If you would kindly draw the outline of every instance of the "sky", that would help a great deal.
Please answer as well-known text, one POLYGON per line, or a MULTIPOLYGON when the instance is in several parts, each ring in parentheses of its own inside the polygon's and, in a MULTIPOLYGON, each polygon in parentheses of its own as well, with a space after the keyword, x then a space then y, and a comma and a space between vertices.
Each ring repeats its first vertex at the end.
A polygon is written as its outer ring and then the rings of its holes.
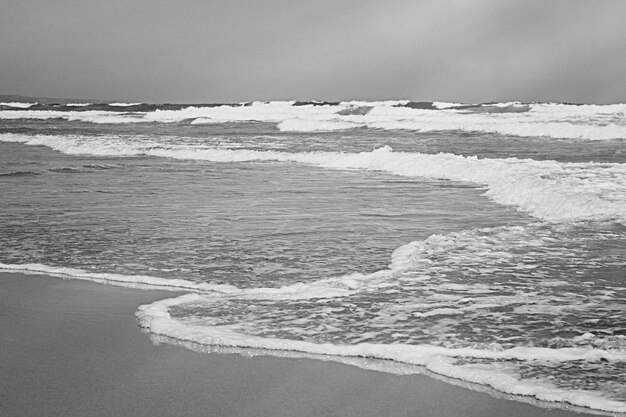
POLYGON ((626 1, 622 0, 296 0, 106 0, 3 0, 0 16, 0 93, 47 97, 183 103, 264 100, 378 100, 389 99, 434 100, 472 103, 494 101, 541 101, 607 103, 626 102, 626 1))

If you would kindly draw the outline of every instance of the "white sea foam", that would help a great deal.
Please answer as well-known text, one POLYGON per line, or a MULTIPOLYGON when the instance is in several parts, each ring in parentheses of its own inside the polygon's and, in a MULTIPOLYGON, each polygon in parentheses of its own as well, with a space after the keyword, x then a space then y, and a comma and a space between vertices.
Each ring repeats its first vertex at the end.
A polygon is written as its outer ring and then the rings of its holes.
POLYGON ((462 106, 464 105, 463 103, 449 102, 439 102, 435 101, 434 103, 433 101, 433 106, 436 107, 441 110, 449 108, 462 106))
POLYGON ((115 102, 113 103, 109 103, 110 106, 126 107, 140 105, 144 103, 139 102, 130 103, 122 102, 115 102))
MULTIPOLYGON (((444 131, 458 131, 492 133, 528 137, 544 137, 595 140, 626 139, 625 104, 605 105, 573 105, 546 103, 524 104, 514 102, 465 107, 452 103, 433 102, 434 109, 411 108, 405 101, 371 102, 353 101, 340 103, 336 105, 303 105, 293 106, 294 102, 278 101, 274 102, 255 102, 250 105, 203 107, 192 106, 177 110, 158 110, 150 112, 71 112, 44 110, 0 111, 0 119, 16 119, 21 118, 78 120, 95 123, 128 123, 151 122, 169 123, 187 121, 198 124, 255 121, 275 123, 284 131, 313 132, 339 130, 362 127, 389 130, 408 130, 421 132, 444 131), (372 109, 367 112, 351 112, 356 107, 367 107, 372 109)), ((141 103, 112 103, 111 106, 131 106, 141 103)))
POLYGON ((340 297, 350 295, 359 285, 355 282, 372 277, 359 274, 352 274, 345 276, 325 279, 309 283, 297 283, 279 288, 257 288, 243 289, 227 284, 215 284, 207 282, 199 282, 181 279, 175 279, 141 275, 129 275, 87 271, 75 268, 49 266, 41 264, 6 264, 0 262, 0 270, 4 271, 37 274, 43 274, 62 278, 86 280, 101 283, 134 288, 179 291, 209 292, 227 297, 234 296, 250 299, 271 299, 276 297, 287 300, 340 297))
MULTIPOLYGON (((343 130, 349 128, 365 127, 387 130, 409 130, 422 132, 441 131, 469 131, 531 137, 574 138, 578 139, 601 140, 620 138, 626 138, 626 124, 624 120, 625 105, 603 106, 573 106, 538 104, 530 106, 530 111, 518 113, 494 113, 476 112, 472 109, 442 110, 438 111, 414 109, 407 107, 377 106, 363 116, 348 115, 344 116, 337 115, 327 116, 319 114, 313 115, 301 115, 295 118, 287 119, 278 124, 279 130, 290 131, 343 130), (322 129, 315 124, 323 125, 322 129)), ((515 106, 517 103, 503 103, 492 107, 501 108, 515 106)))
POLYGON ((145 117, 151 121, 166 122, 177 122, 183 120, 201 118, 216 120, 222 122, 252 121, 269 122, 278 123, 284 120, 297 117, 304 115, 311 117, 330 117, 340 108, 336 106, 315 106, 311 105, 301 106, 292 106, 293 102, 288 101, 267 103, 255 102, 248 106, 233 106, 227 105, 212 107, 189 107, 179 110, 157 110, 146 114, 145 117))
POLYGON ((65 105, 69 107, 83 107, 88 106, 93 104, 91 103, 69 103, 65 105))
POLYGON ((69 111, 47 110, 14 110, 10 111, 0 111, 0 119, 12 120, 23 119, 49 120, 54 119, 61 119, 69 121, 81 121, 99 124, 110 123, 116 124, 129 123, 141 123, 150 122, 151 120, 147 119, 142 115, 139 116, 133 113, 128 114, 122 112, 100 111, 93 110, 83 111, 69 111))
POLYGON ((187 280, 163 278, 150 276, 128 275, 95 272, 91 272, 75 268, 49 266, 40 264, 6 264, 0 262, 0 270, 12 272, 18 272, 36 274, 42 274, 69 279, 78 279, 121 286, 127 287, 147 289, 156 289, 176 291, 214 291, 223 292, 236 291, 237 287, 226 285, 221 285, 206 283, 199 283, 187 280))
MULTIPOLYGON (((452 358, 470 358, 504 360, 564 362, 577 361, 589 361, 626 362, 626 352, 619 350, 607 350, 590 347, 560 348, 526 347, 516 347, 508 349, 450 348, 431 345, 382 345, 367 343, 345 346, 322 344, 283 339, 279 340, 246 335, 234 332, 227 326, 196 326, 172 318, 169 312, 170 308, 186 304, 204 304, 211 301, 206 295, 196 294, 186 294, 178 297, 157 301, 139 308, 137 315, 143 324, 157 334, 207 345, 211 345, 299 351, 317 354, 370 357, 381 359, 389 359, 417 365, 424 365, 424 360, 437 356, 444 356, 452 358), (167 324, 177 328, 181 328, 182 332, 175 335, 162 330, 166 327, 159 322, 164 318, 167 324), (199 340, 186 338, 190 333, 186 327, 193 327, 204 337, 199 340)), ((264 295, 264 289, 258 289, 260 297, 264 295)), ((198 336, 192 332, 191 337, 198 336)))
POLYGON ((487 186, 486 195, 497 203, 515 206, 545 221, 564 221, 580 219, 626 219, 626 164, 568 163, 511 158, 503 159, 482 159, 449 154, 432 154, 393 152, 389 146, 362 153, 322 152, 288 153, 284 152, 210 148, 187 145, 183 146, 174 146, 151 142, 135 142, 115 137, 111 138, 2 134, 0 141, 24 143, 30 145, 43 145, 68 154, 84 154, 100 156, 125 156, 144 155, 170 158, 224 162, 269 161, 302 163, 331 169, 358 169, 380 171, 407 177, 420 177, 461 181, 487 186))
POLYGON ((7 106, 17 108, 28 108, 39 103, 35 102, 31 103, 21 102, 0 102, 0 106, 7 106))
POLYGON ((626 412, 626 403, 607 399, 593 393, 580 391, 574 392, 534 381, 528 381, 516 378, 491 366, 460 365, 455 363, 455 358, 473 358, 502 360, 547 361, 557 362, 598 360, 613 361, 626 361, 626 353, 614 352, 590 348, 566 348, 558 349, 519 347, 503 350, 491 350, 467 348, 452 349, 429 345, 395 345, 362 343, 353 345, 320 344, 301 341, 250 336, 233 331, 227 326, 209 326, 183 322, 172 318, 169 312, 169 308, 190 303, 207 303, 206 297, 195 294, 188 294, 181 297, 159 301, 149 305, 141 306, 136 314, 142 326, 148 328, 152 333, 199 344, 277 350, 297 351, 314 354, 372 358, 390 360, 422 366, 431 371, 449 377, 489 386, 499 391, 516 395, 532 396, 543 401, 558 401, 595 409, 613 412, 626 412))

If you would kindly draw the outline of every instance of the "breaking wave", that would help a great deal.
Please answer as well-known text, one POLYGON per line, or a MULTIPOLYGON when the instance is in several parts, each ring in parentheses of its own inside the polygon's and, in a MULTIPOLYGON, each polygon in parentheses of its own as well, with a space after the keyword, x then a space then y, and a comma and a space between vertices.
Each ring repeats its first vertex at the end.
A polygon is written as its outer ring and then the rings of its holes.
POLYGON ((39 103, 33 102, 34 103, 22 102, 0 102, 0 106, 4 106, 9 107, 18 108, 22 109, 31 107, 38 104, 39 103))
POLYGON ((173 145, 150 141, 146 142, 120 137, 54 136, 31 136, 16 134, 0 134, 0 141, 24 143, 30 145, 43 145, 67 154, 82 154, 98 156, 136 156, 140 155, 190 160, 200 160, 216 162, 241 162, 262 161, 293 162, 334 169, 359 169, 385 172, 406 177, 421 177, 468 182, 488 187, 484 194, 497 203, 514 206, 543 220, 556 222, 583 219, 610 219, 626 222, 626 165, 614 163, 568 163, 511 158, 501 159, 482 159, 451 154, 433 154, 394 152, 387 146, 368 152, 353 153, 333 152, 309 152, 295 153, 241 149, 226 149, 187 145, 173 145))
POLYGON ((187 123, 198 124, 255 121, 275 123, 281 131, 302 132, 332 131, 359 128, 391 130, 404 130, 420 132, 453 131, 492 133, 525 137, 542 137, 596 140, 626 139, 625 104, 603 105, 580 105, 545 103, 520 103, 516 102, 466 105, 457 103, 396 101, 373 102, 351 101, 347 102, 256 102, 252 103, 187 105, 131 103, 88 104, 81 107, 74 105, 46 105, 26 103, 12 103, 16 108, 0 110, 0 119, 57 119, 109 124, 154 122, 163 123, 187 123))

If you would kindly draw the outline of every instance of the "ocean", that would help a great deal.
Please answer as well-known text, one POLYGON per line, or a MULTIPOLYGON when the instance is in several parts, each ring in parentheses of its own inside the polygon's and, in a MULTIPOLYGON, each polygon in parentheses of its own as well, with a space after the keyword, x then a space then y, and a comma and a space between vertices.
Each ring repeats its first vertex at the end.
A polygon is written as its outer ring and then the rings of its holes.
POLYGON ((462 383, 549 406, 582 407, 601 412, 626 413, 626 105, 582 105, 551 103, 503 103, 473 104, 399 101, 375 102, 265 102, 194 105, 130 103, 62 104, 0 103, 0 269, 58 276, 132 287, 166 289, 186 294, 138 307, 137 320, 156 340, 202 349, 250 349, 276 355, 310 355, 368 367, 376 360, 387 364, 378 368, 400 373, 418 369, 462 383))

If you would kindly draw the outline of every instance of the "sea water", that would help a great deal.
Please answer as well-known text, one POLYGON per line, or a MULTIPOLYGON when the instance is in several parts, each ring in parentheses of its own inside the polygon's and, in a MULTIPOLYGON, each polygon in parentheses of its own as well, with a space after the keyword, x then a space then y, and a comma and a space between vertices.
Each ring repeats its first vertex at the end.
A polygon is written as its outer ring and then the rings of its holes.
POLYGON ((595 106, 546 103, 477 104, 392 102, 260 102, 231 105, 157 105, 134 103, 48 105, 0 102, 0 269, 36 272, 121 285, 184 291, 188 294, 137 308, 138 321, 156 337, 184 345, 263 349, 268 353, 296 352, 344 359, 367 358, 421 366, 430 372, 507 393, 565 407, 571 405, 612 412, 626 412, 626 105, 595 106))

